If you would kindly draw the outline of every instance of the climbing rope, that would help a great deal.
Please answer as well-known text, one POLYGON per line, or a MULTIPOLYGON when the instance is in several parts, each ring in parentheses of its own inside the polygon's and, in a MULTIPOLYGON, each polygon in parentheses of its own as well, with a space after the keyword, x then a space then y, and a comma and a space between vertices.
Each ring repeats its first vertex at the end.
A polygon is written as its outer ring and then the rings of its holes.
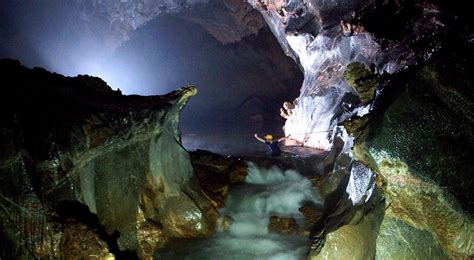
MULTIPOLYGON (((230 133, 230 134, 211 133, 185 133, 182 135, 194 135, 199 136, 208 135, 227 136, 248 136, 251 134, 239 134, 235 133, 235 134, 230 133)), ((306 135, 316 133, 324 133, 332 131, 333 130, 326 130, 324 131, 317 131, 302 133, 290 134, 290 136, 301 135, 306 135)), ((263 135, 268 134, 266 133, 264 134, 260 134, 258 135, 263 135)))
POLYGON ((324 131, 318 131, 303 133, 290 134, 290 136, 299 135, 306 135, 314 133, 324 133, 332 131, 333 130, 326 130, 324 131))

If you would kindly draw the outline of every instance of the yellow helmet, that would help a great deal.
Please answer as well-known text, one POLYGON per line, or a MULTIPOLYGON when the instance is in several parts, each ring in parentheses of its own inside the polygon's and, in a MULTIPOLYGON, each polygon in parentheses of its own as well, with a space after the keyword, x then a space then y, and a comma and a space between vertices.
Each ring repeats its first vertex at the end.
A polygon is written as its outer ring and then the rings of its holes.
POLYGON ((273 139, 273 135, 272 134, 268 134, 265 136, 265 140, 266 139, 272 140, 273 139))

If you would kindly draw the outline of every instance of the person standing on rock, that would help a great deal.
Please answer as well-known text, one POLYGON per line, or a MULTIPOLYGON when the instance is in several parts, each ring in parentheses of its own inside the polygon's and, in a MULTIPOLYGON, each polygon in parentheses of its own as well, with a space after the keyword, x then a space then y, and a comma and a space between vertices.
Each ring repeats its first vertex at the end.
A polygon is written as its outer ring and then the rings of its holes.
POLYGON ((264 138, 266 139, 260 138, 255 132, 254 136, 257 140, 261 142, 266 144, 270 151, 272 156, 279 156, 281 153, 282 152, 278 144, 280 142, 284 140, 289 137, 291 136, 289 135, 276 140, 277 141, 273 140, 273 135, 271 134, 267 134, 264 138))

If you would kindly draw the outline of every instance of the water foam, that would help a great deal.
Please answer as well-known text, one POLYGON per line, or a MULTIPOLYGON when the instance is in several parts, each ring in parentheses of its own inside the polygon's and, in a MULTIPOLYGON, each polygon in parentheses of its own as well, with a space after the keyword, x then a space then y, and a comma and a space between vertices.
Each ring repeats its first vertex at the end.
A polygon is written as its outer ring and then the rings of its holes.
POLYGON ((228 230, 218 231, 212 238, 185 246, 185 252, 176 253, 173 257, 188 259, 300 259, 305 258, 311 244, 310 240, 304 236, 279 234, 269 232, 268 227, 270 216, 275 215, 282 217, 294 217, 301 225, 304 221, 299 209, 306 200, 319 204, 320 200, 319 195, 315 193, 310 181, 294 170, 283 171, 276 166, 269 169, 259 168, 254 163, 249 163, 248 175, 244 184, 231 190, 226 207, 220 211, 221 216, 228 216, 233 220, 228 230))
POLYGON ((291 217, 300 215, 299 209, 304 201, 311 201, 315 203, 320 203, 320 198, 315 192, 310 181, 293 170, 289 170, 283 171, 277 167, 273 167, 269 169, 260 168, 252 163, 249 163, 248 175, 245 182, 250 185, 243 187, 231 194, 228 202, 228 206, 223 210, 223 214, 231 214, 234 218, 238 218, 242 217, 247 218, 251 215, 269 216, 271 214, 276 214, 283 217, 291 217))

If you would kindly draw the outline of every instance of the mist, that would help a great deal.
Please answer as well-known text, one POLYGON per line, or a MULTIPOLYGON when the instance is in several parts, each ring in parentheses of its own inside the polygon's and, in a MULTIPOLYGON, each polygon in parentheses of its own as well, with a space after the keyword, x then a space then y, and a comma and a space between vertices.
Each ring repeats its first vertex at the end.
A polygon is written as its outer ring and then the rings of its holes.
POLYGON ((78 6, 75 1, 62 1, 58 0, 38 1, 29 0, 21 1, 12 1, 8 0, 1 3, 1 24, 0 33, 2 40, 0 46, 0 58, 12 58, 20 60, 23 64, 29 67, 40 67, 69 76, 74 76, 80 74, 90 74, 100 76, 100 65, 107 53, 106 49, 102 42, 98 31, 92 31, 82 26, 78 19, 80 15, 78 6))
POLYGON ((113 89, 119 89, 125 95, 161 95, 187 85, 195 85, 198 89, 198 95, 192 98, 182 115, 181 128, 187 144, 194 148, 210 148, 216 146, 215 134, 231 135, 223 139, 234 139, 237 143, 247 139, 253 140, 250 134, 272 132, 282 136, 284 119, 279 116, 279 109, 284 101, 293 100, 297 95, 303 78, 299 69, 293 61, 284 54, 268 27, 261 29, 258 34, 245 37, 238 42, 224 44, 207 32, 205 28, 175 15, 161 15, 131 33, 128 40, 117 46, 111 46, 109 33, 99 20, 96 28, 92 28, 82 13, 85 7, 74 1, 24 1, 20 4, 14 1, 3 1, 2 6, 2 24, 0 32, 3 40, 0 45, 0 58, 10 58, 17 59, 28 67, 42 67, 48 70, 69 76, 84 74, 100 77, 113 89), (200 135, 199 140, 195 139, 196 134, 200 135))

